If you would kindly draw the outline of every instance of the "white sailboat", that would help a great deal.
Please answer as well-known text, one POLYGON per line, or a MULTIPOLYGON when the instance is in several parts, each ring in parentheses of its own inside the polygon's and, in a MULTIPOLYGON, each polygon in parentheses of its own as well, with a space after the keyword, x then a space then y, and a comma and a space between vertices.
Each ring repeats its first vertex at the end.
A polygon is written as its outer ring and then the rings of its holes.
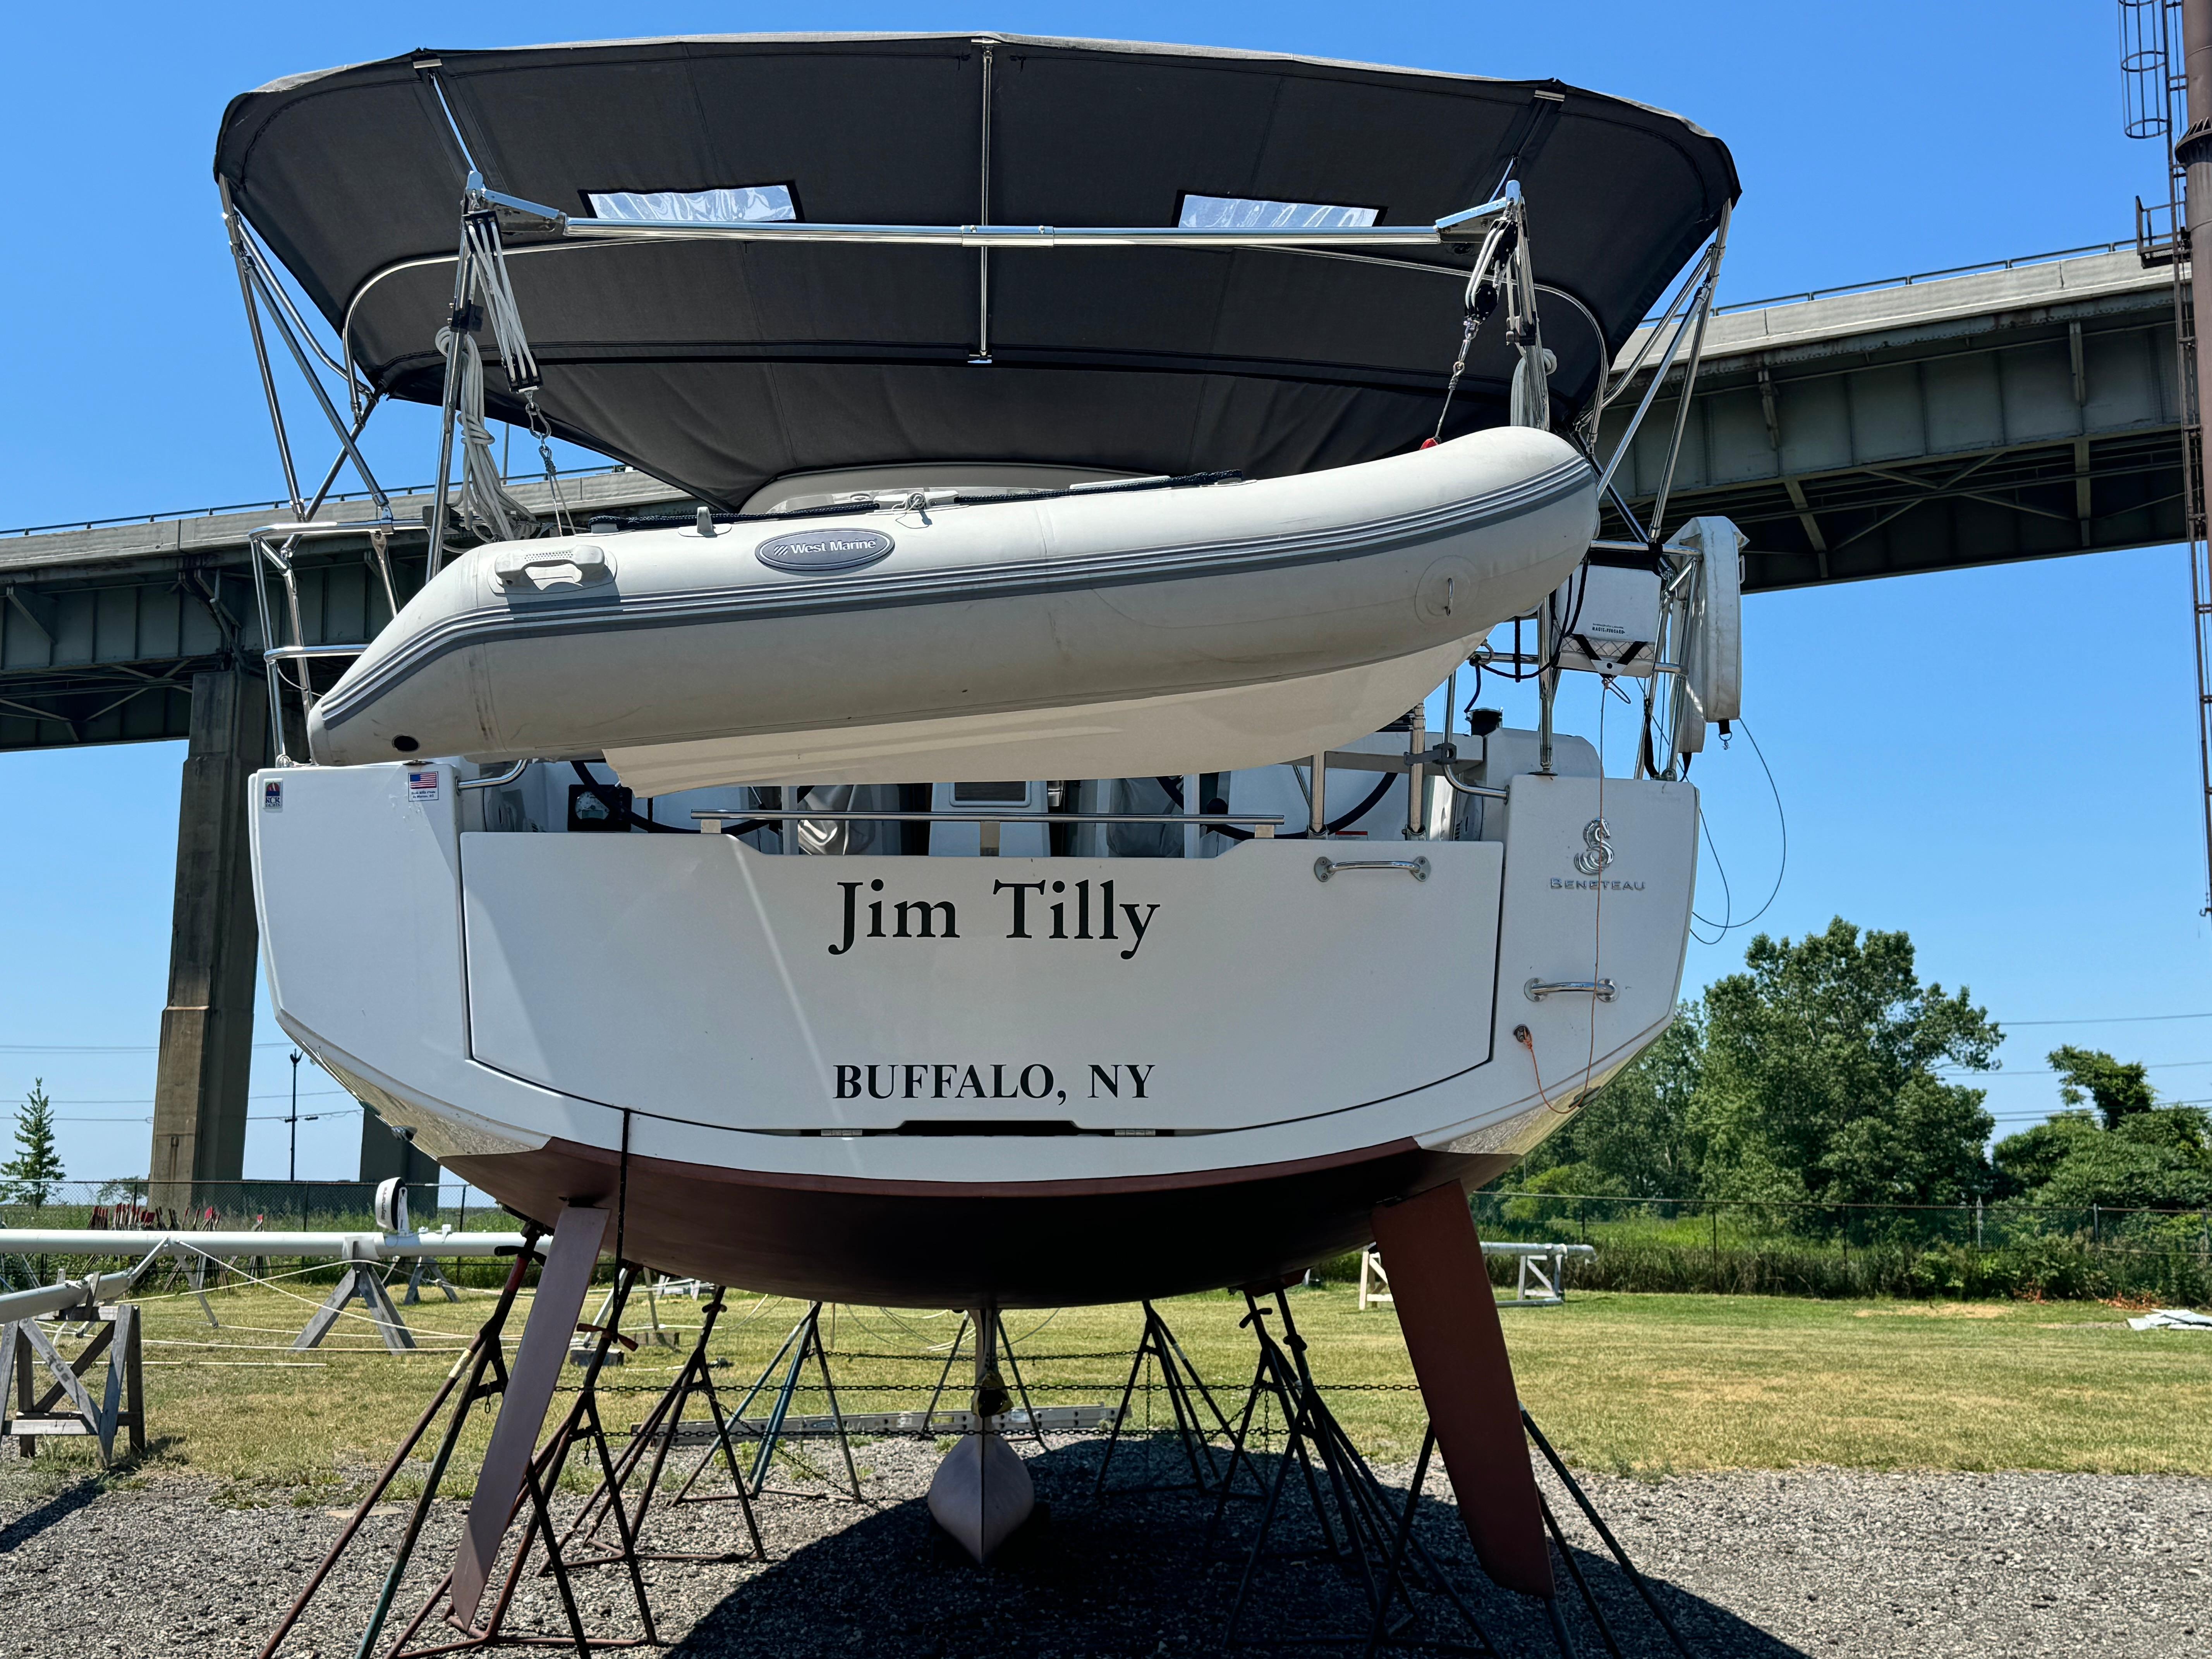
MULTIPOLYGON (((1235 53, 989 36, 653 40, 397 59, 281 82, 233 103, 216 158, 248 294, 274 295, 273 252, 338 338, 331 358, 359 396, 441 402, 465 485, 440 494, 396 619, 364 642, 319 638, 295 579, 320 524, 274 525, 256 539, 272 690, 304 714, 313 750, 256 776, 252 850, 268 981, 284 1030, 445 1167, 533 1218, 619 1204, 628 1255, 682 1276, 815 1298, 996 1311, 1278 1281, 1376 1236, 1377 1212, 1502 1174, 1673 1018, 1696 868, 1697 795, 1680 764, 1735 708, 1738 532, 1717 519, 1595 536, 1613 459, 1591 453, 1615 351, 1690 258, 1656 386, 1710 303, 1735 173, 1720 143, 1680 118, 1577 89, 1235 53), (498 417, 596 446, 688 490, 695 507, 658 523, 532 519, 497 478, 484 422, 498 417), (1506 620, 1534 619, 1539 728, 1426 729, 1419 708, 1506 620), (1645 763, 1620 776, 1549 718, 1561 672, 1647 680, 1645 763)), ((951 1456, 932 1508, 980 1559, 1018 1518, 1020 1460, 986 1431, 951 1456)), ((1447 1463, 1473 1503, 1474 1455, 1440 1422, 1447 1463)))

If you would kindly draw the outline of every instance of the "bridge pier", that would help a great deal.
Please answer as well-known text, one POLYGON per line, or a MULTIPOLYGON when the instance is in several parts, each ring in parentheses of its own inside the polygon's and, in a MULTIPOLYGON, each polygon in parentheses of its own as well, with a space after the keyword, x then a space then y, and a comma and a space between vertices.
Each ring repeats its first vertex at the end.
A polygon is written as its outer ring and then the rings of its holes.
POLYGON ((238 1180, 242 1175, 254 1012, 258 937, 248 848, 248 780, 268 760, 269 729, 265 684, 259 677, 234 671, 194 674, 179 813, 168 994, 161 1024, 149 1170, 151 1205, 185 1212, 194 1206, 194 1182, 238 1180))

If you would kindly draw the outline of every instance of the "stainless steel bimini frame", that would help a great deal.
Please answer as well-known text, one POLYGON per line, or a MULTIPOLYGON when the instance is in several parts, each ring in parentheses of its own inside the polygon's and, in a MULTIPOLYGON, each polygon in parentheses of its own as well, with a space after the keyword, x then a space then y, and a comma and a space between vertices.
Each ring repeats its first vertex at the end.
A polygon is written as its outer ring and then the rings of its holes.
POLYGON ((1038 249, 1107 246, 1217 248, 1431 247, 1477 239, 1522 198, 1518 182, 1510 180, 1498 198, 1426 225, 1317 228, 1283 230, 1168 227, 1059 227, 1049 225, 835 223, 797 221, 607 220, 572 216, 558 210, 485 187, 472 165, 467 193, 484 204, 549 226, 563 237, 605 240, 722 240, 1038 249))
MULTIPOLYGON (((1486 271, 1377 258, 1371 250, 1431 248, 1493 239, 1503 226, 1520 226, 1515 277, 1531 298, 1540 292, 1566 301, 1595 329, 1588 308, 1565 290, 1534 282, 1522 185, 1509 175, 1492 200, 1427 224, 1273 230, 992 224, 935 225, 757 221, 715 222, 583 218, 488 186, 447 101, 434 58, 416 64, 434 92, 465 176, 455 263, 454 312, 459 316, 480 283, 486 289, 503 359, 519 358, 526 401, 536 372, 505 278, 506 250, 495 229, 500 213, 521 217, 575 241, 700 240, 956 246, 979 251, 977 363, 989 363, 988 260, 991 251, 1118 246, 1268 250, 1437 270, 1472 289, 1486 271)), ((289 764, 280 708, 285 663, 357 655, 362 647, 306 644, 292 555, 301 538, 368 532, 388 601, 398 609, 387 544, 402 528, 356 443, 381 396, 358 380, 345 338, 335 359, 317 343, 220 184, 227 228, 295 520, 251 537, 277 764, 289 764), (261 320, 264 309, 341 444, 313 498, 302 498, 261 320), (352 464, 376 501, 376 520, 339 526, 313 522, 341 470, 352 464), (276 645, 264 580, 272 569, 284 584, 292 643, 276 645), (355 420, 343 422, 310 361, 310 353, 345 383, 355 420)), ((1663 333, 1668 342, 1638 405, 1601 471, 1600 488, 1650 550, 1657 549, 1727 238, 1729 212, 1724 205, 1717 233, 1630 364, 1617 374, 1605 362, 1583 435, 1590 448, 1613 390, 1638 374, 1663 333), (1689 350, 1667 459, 1647 524, 1642 524, 1612 482, 1686 342, 1689 350)), ((457 328, 446 335, 438 466, 428 530, 428 574, 441 564, 449 514, 462 338, 457 328)), ((1548 769, 1556 671, 1539 668, 1542 769, 1548 769)), ((1417 785, 1422 766, 1432 765, 1459 793, 1486 793, 1452 775, 1449 723, 1439 752, 1411 762, 1417 785)), ((1309 796, 1316 826, 1322 822, 1326 757, 1316 757, 1309 796)), ((1542 355, 1533 303, 1521 349, 1526 360, 1542 355)), ((989 213, 989 156, 985 149, 979 181, 979 209, 989 213)), ((1540 658, 1548 661, 1553 644, 1540 621, 1540 658)), ((304 674, 296 686, 309 708, 316 696, 304 674)), ((532 401, 532 431, 547 437, 532 401)), ((1528 376, 1542 387, 1540 366, 1528 376)))

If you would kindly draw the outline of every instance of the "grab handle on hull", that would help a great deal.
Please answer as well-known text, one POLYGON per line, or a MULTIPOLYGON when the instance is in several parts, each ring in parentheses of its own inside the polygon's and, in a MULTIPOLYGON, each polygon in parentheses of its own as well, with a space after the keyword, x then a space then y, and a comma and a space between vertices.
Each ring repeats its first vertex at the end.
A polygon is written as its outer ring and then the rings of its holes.
POLYGON ((593 544, 568 544, 546 549, 511 550, 498 554, 494 563, 494 576, 500 586, 507 588, 544 587, 547 586, 593 586, 613 580, 611 563, 604 550, 593 544))
POLYGON ((1426 881, 1431 871, 1431 863, 1425 856, 1407 860, 1335 860, 1322 856, 1314 861, 1314 873, 1317 881, 1326 883, 1336 873, 1360 871, 1400 872, 1412 875, 1418 881, 1426 881))
POLYGON ((1598 1001, 1610 1003, 1615 1000, 1618 994, 1616 983, 1608 978, 1581 981, 1544 981, 1532 977, 1523 984, 1523 994, 1530 1001, 1540 1002, 1548 996, 1561 994, 1592 994, 1598 1001))

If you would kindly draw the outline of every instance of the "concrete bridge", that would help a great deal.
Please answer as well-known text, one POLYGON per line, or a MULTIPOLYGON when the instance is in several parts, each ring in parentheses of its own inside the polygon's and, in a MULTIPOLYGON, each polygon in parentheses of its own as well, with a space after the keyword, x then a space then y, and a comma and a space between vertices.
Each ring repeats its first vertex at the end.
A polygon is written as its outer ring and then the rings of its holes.
MULTIPOLYGON (((1729 514, 1752 536, 1746 583, 1752 592, 2182 541, 2187 534, 2172 269, 2147 266, 2130 245, 1729 307, 1712 320, 1667 516, 1669 526, 1698 512, 1729 514)), ((235 1178, 242 1160, 257 938, 246 866, 245 780, 270 751, 247 532, 289 514, 268 505, 0 534, 0 750, 170 738, 186 739, 168 1003, 162 1023, 151 1173, 162 1182, 235 1178)), ((390 615, 369 558, 366 501, 330 503, 324 520, 363 523, 363 533, 304 545, 298 562, 307 642, 368 640, 390 615)), ((647 476, 616 470, 568 479, 565 498, 580 513, 684 508, 681 497, 647 476)), ((1661 392, 1617 483, 1647 513, 1680 404, 1680 370, 1661 392)), ((391 552, 402 603, 423 577, 427 496, 397 497, 391 552)), ((365 1121, 363 1174, 420 1174, 370 1115, 365 1121)), ((1643 392, 1633 381, 1607 416, 1607 446, 1643 392)), ((516 487, 534 510, 550 507, 543 484, 516 487)))

